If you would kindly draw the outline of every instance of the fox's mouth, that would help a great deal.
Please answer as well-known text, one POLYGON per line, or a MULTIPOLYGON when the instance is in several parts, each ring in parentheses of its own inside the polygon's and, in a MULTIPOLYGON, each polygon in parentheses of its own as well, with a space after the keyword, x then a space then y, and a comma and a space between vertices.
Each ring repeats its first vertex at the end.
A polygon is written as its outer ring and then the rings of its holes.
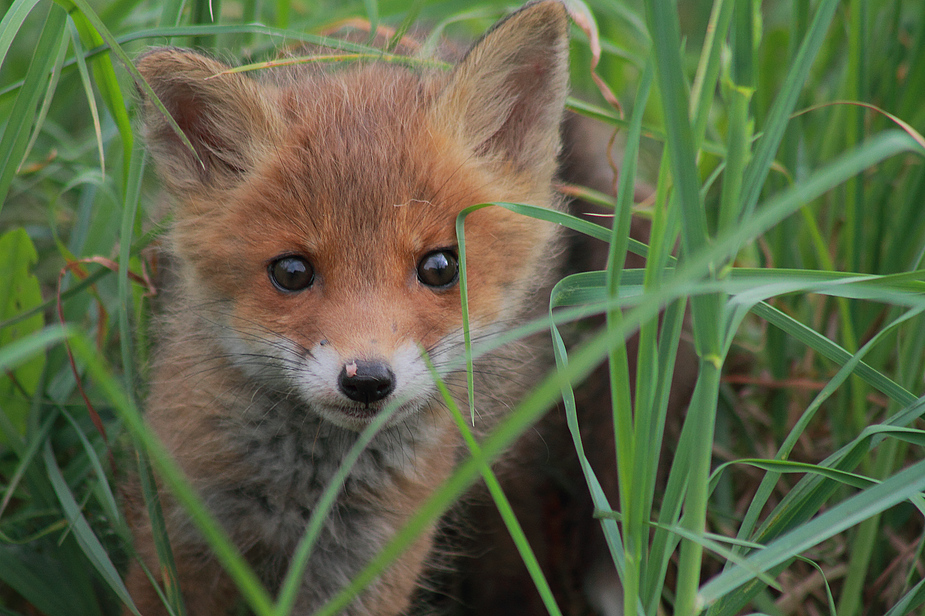
POLYGON ((382 409, 382 405, 364 404, 365 405, 351 406, 346 406, 338 408, 335 412, 340 412, 349 417, 354 418, 359 420, 370 421, 376 417, 382 409))
POLYGON ((322 418, 344 428, 358 431, 363 429, 372 423, 384 412, 390 416, 384 422, 385 426, 395 425, 405 420, 420 410, 426 403, 422 400, 413 400, 400 403, 394 401, 363 404, 345 404, 333 406, 326 406, 319 409, 322 418))

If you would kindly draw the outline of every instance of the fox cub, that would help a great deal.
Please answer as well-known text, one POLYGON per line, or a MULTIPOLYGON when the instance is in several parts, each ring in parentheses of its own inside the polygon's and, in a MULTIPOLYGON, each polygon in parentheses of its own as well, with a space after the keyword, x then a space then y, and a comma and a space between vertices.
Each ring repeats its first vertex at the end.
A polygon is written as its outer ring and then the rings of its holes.
MULTIPOLYGON (((568 16, 560 1, 541 0, 514 13, 491 29, 451 71, 374 62, 331 69, 308 67, 262 74, 222 73, 229 67, 193 51, 161 47, 139 57, 137 67, 195 150, 195 156, 150 99, 142 104, 147 145, 171 202, 172 223, 163 250, 169 278, 145 419, 176 459, 208 507, 269 588, 275 593, 320 496, 361 432, 384 408, 398 409, 359 457, 325 523, 305 572, 294 614, 310 615, 346 585, 373 558, 453 469, 461 453, 460 436, 435 386, 422 350, 465 402, 459 364, 463 337, 455 218, 467 206, 489 202, 517 202, 557 209, 564 207, 550 186, 556 169, 567 84, 568 16)), ((467 217, 466 249, 469 311, 474 337, 490 337, 543 310, 537 295, 561 269, 566 256, 553 225, 489 206, 467 217)), ((160 494, 187 611, 193 616, 228 614, 238 602, 234 586, 180 505, 160 494)), ((549 366, 543 354, 524 344, 476 360, 479 425, 490 426, 549 366)), ((345 613, 386 615, 408 612, 423 578, 438 529, 431 529, 353 602, 345 613)), ((127 490, 138 555, 150 571, 159 571, 150 525, 138 489, 127 490)), ((141 566, 128 573, 128 589, 144 616, 167 613, 141 566)))

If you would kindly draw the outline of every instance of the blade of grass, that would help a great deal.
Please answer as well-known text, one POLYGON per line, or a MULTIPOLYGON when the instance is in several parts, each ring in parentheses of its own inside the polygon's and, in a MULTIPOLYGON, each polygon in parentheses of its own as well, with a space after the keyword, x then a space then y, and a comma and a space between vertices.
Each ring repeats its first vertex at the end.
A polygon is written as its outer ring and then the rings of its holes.
POLYGON ((474 459, 480 460, 480 473, 498 510, 539 593, 547 612, 552 616, 561 616, 561 612, 533 551, 496 476, 485 461, 477 441, 466 423, 465 419, 445 384, 440 378, 435 369, 428 360, 428 367, 442 397, 450 411, 465 442, 474 459))
POLYGON ((107 398, 133 437, 143 444, 160 476, 176 498, 183 506, 241 592, 242 596, 256 613, 261 616, 272 614, 272 602, 264 587, 220 525, 213 518, 173 458, 157 438, 147 429, 135 404, 124 390, 96 352, 83 336, 75 335, 70 340, 74 355, 86 364, 87 372, 107 398))
MULTIPOLYGON (((121 139, 123 154, 123 179, 128 176, 133 139, 133 133, 124 98, 109 54, 99 57, 95 57, 92 61, 94 77, 101 96, 117 126, 121 139)), ((54 0, 68 12, 70 18, 77 29, 84 44, 91 48, 100 46, 105 39, 114 52, 121 51, 100 19, 85 0, 54 0)))
POLYGON ((45 350, 60 343, 74 332, 70 329, 57 324, 47 326, 43 329, 28 336, 17 340, 0 348, 0 372, 10 371, 23 362, 45 350))
MULTIPOLYGON (((695 155, 697 149, 689 116, 690 103, 682 68, 681 47, 678 18, 671 3, 649 0, 646 4, 646 11, 653 42, 659 85, 664 109, 670 167, 682 219, 681 236, 683 255, 687 257, 704 249, 709 240, 695 155)), ((695 424, 697 434, 689 448, 679 448, 677 455, 688 460, 688 486, 681 526, 695 534, 704 533, 707 505, 707 487, 717 399, 722 361, 720 346, 720 327, 717 319, 723 299, 720 294, 692 297, 691 304, 695 348, 700 361, 698 376, 685 424, 695 424)), ((680 616, 695 614, 695 600, 702 561, 702 546, 699 542, 683 541, 681 550, 675 609, 680 616)), ((710 273, 716 272, 716 264, 709 263, 710 273)))
POLYGON ((99 501, 107 517, 117 526, 124 526, 124 521, 107 477, 95 449, 81 429, 76 420, 66 410, 62 410, 62 414, 74 430, 98 481, 99 491, 102 495, 99 501))
MULTIPOLYGON (((30 129, 36 116, 36 110, 49 74, 53 68, 57 54, 66 31, 65 26, 68 15, 58 7, 51 5, 49 9, 23 85, 16 97, 10 116, 14 121, 8 121, 0 139, 0 210, 5 202, 11 184, 25 152, 30 136, 30 129)), ((12 20, 7 26, 12 26, 12 20)))
POLYGON ((891 608, 884 616, 904 616, 915 613, 915 610, 925 602, 925 579, 922 579, 891 608))
POLYGON ((61 69, 67 52, 68 44, 66 36, 61 38, 61 45, 57 57, 54 62, 44 97, 42 106, 37 115, 31 138, 25 150, 19 167, 17 171, 20 171, 40 134, 41 130, 52 104, 53 96, 58 84, 61 73, 61 69))
MULTIPOLYGON (((796 340, 805 344, 825 357, 841 365, 851 361, 853 354, 849 353, 842 347, 781 311, 765 303, 760 303, 753 308, 753 313, 775 326, 780 328, 796 340)), ((854 369, 856 374, 894 401, 903 406, 907 406, 915 402, 916 398, 913 394, 866 363, 860 360, 854 369)))
MULTIPOLYGON (((561 394, 566 414, 567 423, 584 476, 596 511, 611 511, 611 506, 585 454, 578 420, 575 396, 570 380, 564 377, 560 383, 561 394)), ((572 281, 565 279, 555 285, 550 296, 550 331, 552 339, 557 371, 561 374, 565 371, 569 361, 565 343, 553 319, 553 312, 556 307, 566 305, 568 294, 563 290, 572 281)), ((625 552, 619 529, 613 518, 601 518, 602 529, 618 574, 621 580, 625 579, 625 552)))
POLYGON ((87 102, 90 110, 96 136, 100 165, 101 173, 105 175, 105 156, 102 132, 98 111, 89 73, 84 56, 84 50, 76 27, 73 21, 68 20, 68 29, 71 41, 74 47, 74 53, 87 102))
POLYGON ((733 13, 736 3, 729 0, 717 0, 713 3, 704 43, 704 53, 701 54, 690 98, 693 106, 690 116, 694 118, 694 140, 698 145, 703 141, 715 88, 720 72, 722 61, 721 56, 732 19, 733 13))
MULTIPOLYGON (((160 579, 151 581, 160 595, 160 584, 164 587, 163 599, 168 607, 176 616, 185 616, 185 605, 183 600, 175 561, 167 532, 166 525, 154 475, 149 458, 142 443, 136 441, 135 447, 138 467, 139 481, 149 520, 156 553, 160 567, 160 579)), ((143 567, 143 562, 139 561, 143 567)))
MULTIPOLYGON (((782 536, 751 556, 747 560, 751 566, 762 571, 767 571, 841 532, 922 492, 925 488, 925 461, 914 464, 884 481, 849 498, 797 528, 782 536)), ((705 584, 698 595, 699 607, 705 607, 753 578, 753 574, 738 567, 733 568, 720 574, 705 584)))
MULTIPOLYGON (((109 587, 116 593, 119 598, 136 616, 140 616, 131 599, 117 571, 81 511, 55 460, 50 442, 46 440, 43 455, 49 478, 73 533, 84 554, 109 587)), ((93 606, 93 601, 80 608, 82 614, 101 614, 98 607, 93 606)))
POLYGON ((765 181, 784 135, 790 116, 793 112, 812 65, 825 39, 825 36, 838 5, 838 0, 822 0, 819 4, 814 17, 764 124, 761 128, 762 136, 758 143, 751 161, 746 168, 743 183, 742 220, 750 217, 758 201, 765 181))
MULTIPOLYGON (((645 446, 639 442, 641 431, 648 435, 648 423, 638 416, 634 418, 628 353, 626 343, 617 343, 611 349, 608 359, 611 399, 617 457, 618 481, 621 508, 624 512, 623 540, 625 557, 623 582, 624 612, 631 613, 640 600, 641 581, 647 552, 648 530, 645 526, 644 511, 645 476, 639 473, 646 457, 640 458, 636 448, 645 446), (642 479, 642 488, 636 479, 642 479)), ((617 186, 617 200, 610 242, 605 282, 608 298, 617 298, 620 293, 621 276, 627 256, 636 179, 636 171, 642 122, 655 71, 654 63, 650 60, 646 65, 635 101, 617 186)), ((614 332, 621 331, 622 313, 618 308, 606 312, 606 325, 614 339, 619 341, 614 332)))
POLYGON ((42 0, 15 0, 8 8, 0 22, 0 66, 2 66, 5 60, 14 39, 16 35, 22 27, 24 22, 35 6, 39 4, 42 0))

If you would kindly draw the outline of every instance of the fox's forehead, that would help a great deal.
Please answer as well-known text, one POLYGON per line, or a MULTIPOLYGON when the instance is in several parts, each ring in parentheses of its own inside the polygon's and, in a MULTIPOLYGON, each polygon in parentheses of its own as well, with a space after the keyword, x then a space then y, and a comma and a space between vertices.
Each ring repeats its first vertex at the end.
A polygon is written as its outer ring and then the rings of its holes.
POLYGON ((290 137, 307 145, 334 153, 350 153, 354 148, 378 139, 393 140, 392 145, 397 145, 397 137, 413 137, 423 126, 436 96, 446 79, 446 75, 432 70, 418 71, 396 66, 374 64, 331 73, 319 72, 306 73, 302 79, 293 80, 279 90, 278 102, 288 126, 290 137))
POLYGON ((440 233, 451 228, 458 210, 489 198, 480 171, 466 168, 470 156, 460 144, 455 144, 444 127, 434 125, 428 112, 433 99, 434 79, 407 71, 364 71, 340 78, 322 76, 290 87, 281 95, 289 127, 282 144, 269 154, 244 188, 243 207, 252 212, 257 200, 276 219, 288 219, 297 226, 310 225, 304 231, 313 235, 325 234, 340 238, 346 233, 374 236, 395 234, 395 227, 412 227, 421 235, 440 233))
POLYGON ((427 102, 413 95, 399 94, 382 86, 344 91, 341 85, 320 89, 312 105, 305 107, 291 123, 285 147, 289 156, 269 163, 281 165, 281 171, 294 174, 293 181, 299 184, 300 191, 316 201, 355 199, 360 209, 371 204, 400 204, 412 198, 426 199, 436 190, 442 165, 437 159, 450 153, 429 124, 426 110, 427 102))

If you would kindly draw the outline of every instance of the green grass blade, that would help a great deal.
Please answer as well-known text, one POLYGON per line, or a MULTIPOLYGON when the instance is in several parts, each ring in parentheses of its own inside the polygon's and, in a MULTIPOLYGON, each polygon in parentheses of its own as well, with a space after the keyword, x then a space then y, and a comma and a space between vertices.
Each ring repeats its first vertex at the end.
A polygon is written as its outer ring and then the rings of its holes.
POLYGON ((191 519, 206 539, 252 609, 261 616, 273 613, 270 597, 257 577, 220 525, 213 518, 173 458, 157 438, 146 427, 136 406, 98 356, 94 349, 83 337, 76 336, 71 339, 72 349, 76 357, 86 363, 88 374, 109 400, 114 409, 133 437, 143 444, 165 485, 169 487, 174 496, 185 508, 191 519))
POLYGON ((546 609, 550 616, 561 616, 561 612, 531 547, 496 476, 482 454, 481 449, 445 384, 440 378, 433 366, 429 364, 429 368, 444 401, 451 413, 473 458, 479 461, 480 472, 502 518, 534 583, 546 609))
MULTIPOLYGON (((53 64, 51 75, 49 79, 41 108, 37 114, 31 138, 25 150, 20 166, 26 161, 33 147, 41 132, 41 130, 52 104, 54 93, 57 87, 61 73, 61 69, 67 52, 68 45, 66 36, 61 38, 61 46, 58 55, 53 64)), ((102 152, 102 145, 100 140, 99 146, 102 152)))
POLYGON ((825 40, 825 36, 838 5, 838 0, 823 0, 819 3, 815 16, 794 60, 765 123, 761 128, 762 135, 754 152, 754 156, 746 169, 742 187, 743 192, 742 203, 743 219, 747 219, 751 214, 760 197, 761 191, 785 132, 790 117, 796 105, 800 93, 804 87, 812 64, 825 40))
MULTIPOLYGON (((44 449, 44 460, 51 484, 54 488, 70 527, 84 554, 105 582, 131 610, 136 616, 140 616, 131 599, 116 569, 83 515, 55 460, 50 442, 46 441, 44 449)), ((98 608, 89 603, 81 608, 81 614, 101 614, 98 608)))
POLYGON ((2 66, 16 35, 22 27, 25 20, 33 9, 42 0, 15 0, 8 8, 0 22, 0 66, 2 66))
MULTIPOLYGON (((685 257, 701 252, 709 240, 696 160, 696 145, 689 115, 690 103, 682 68, 681 47, 678 18, 672 3, 649 0, 646 8, 652 39, 665 118, 670 167, 682 219, 681 232, 682 249, 685 257)), ((722 299, 720 294, 692 297, 693 335, 699 361, 699 374, 686 421, 695 425, 697 434, 689 450, 679 448, 678 457, 687 458, 690 468, 681 526, 695 534, 703 532, 707 507, 707 487, 713 431, 721 365, 719 324, 716 318, 722 299)), ((699 581, 703 549, 700 543, 687 541, 682 544, 676 595, 676 613, 682 616, 695 613, 695 594, 699 581)), ((717 265, 710 263, 709 269, 714 272, 717 265)))
MULTIPOLYGON (((110 57, 108 53, 102 57, 97 57, 92 60, 95 79, 101 96, 117 126, 121 139, 123 154, 123 179, 128 176, 133 139, 133 133, 124 98, 110 57)), ((101 20, 85 0, 54 0, 68 11, 70 18, 77 29, 84 44, 91 48, 100 46, 105 40, 118 56, 121 51, 120 60, 125 55, 101 20)))
MULTIPOLYGON (((818 544, 876 514, 887 510, 893 506, 917 495, 925 489, 925 462, 919 462, 888 479, 851 497, 808 522, 779 538, 747 559, 751 566, 762 571, 767 571, 818 544)), ((701 589, 698 595, 700 607, 705 607, 752 579, 753 574, 738 567, 734 567, 707 582, 701 589)))
POLYGON ((694 119, 694 135, 695 143, 700 144, 703 140, 711 108, 711 101, 714 95, 715 87, 720 73, 724 43, 732 20, 733 13, 736 3, 731 0, 716 0, 713 4, 709 23, 704 44, 705 52, 701 54, 700 60, 691 93, 691 102, 695 106, 691 111, 691 115, 694 119))
POLYGON ((159 584, 164 586, 164 600, 175 615, 182 616, 186 613, 172 549, 170 544, 156 482, 149 458, 141 442, 135 446, 138 465, 138 473, 141 492, 146 506, 156 553, 160 567, 161 577, 151 581, 159 591, 159 584))
POLYGON ((891 608, 884 616, 904 616, 915 613, 915 610, 925 603, 925 579, 922 579, 891 608))
POLYGON ((56 324, 47 326, 43 329, 27 337, 19 339, 0 348, 0 372, 10 371, 37 354, 48 348, 58 344, 72 334, 71 329, 56 324))
MULTIPOLYGON (((844 365, 852 359, 853 355, 840 346, 779 310, 765 303, 755 305, 753 311, 757 316, 782 329, 796 340, 806 344, 824 356, 840 365, 844 365)), ((896 402, 904 406, 914 403, 916 399, 913 394, 861 360, 854 369, 856 374, 880 391, 896 402)))
POLYGON ((99 493, 103 496, 99 500, 105 514, 117 527, 124 526, 124 520, 105 471, 95 449, 81 429, 79 425, 71 415, 65 411, 62 414, 74 430, 97 478, 99 487, 99 493))
POLYGON ((682 227, 682 242, 686 254, 695 253, 705 246, 708 238, 695 157, 696 148, 688 113, 688 94, 682 68, 680 36, 678 22, 671 3, 649 0, 646 5, 653 42, 659 87, 666 116, 666 144, 684 223, 682 227))
POLYGON ((159 20, 159 24, 163 26, 178 26, 182 18, 183 10, 186 0, 167 0, 161 4, 161 12, 159 20))
POLYGON ((102 133, 99 115, 89 73, 84 56, 84 50, 76 27, 73 21, 68 21, 68 27, 71 40, 74 47, 74 51, 78 69, 88 105, 90 110, 96 136, 101 171, 105 174, 105 156, 102 133))
POLYGON ((0 210, 6 200, 9 189, 26 149, 30 136, 30 131, 42 93, 46 88, 48 75, 51 71, 65 33, 66 13, 55 6, 50 6, 44 25, 23 86, 18 93, 10 115, 15 120, 7 122, 0 141, 0 210))
MULTIPOLYGON (((612 509, 594 472, 585 454, 579 425, 574 391, 568 378, 563 378, 560 385, 567 423, 583 473, 595 507, 596 511, 607 511, 612 509)), ((553 320, 553 312, 555 308, 568 305, 572 297, 572 292, 569 288, 581 274, 577 274, 564 279, 555 285, 550 296, 550 315, 552 339, 557 371, 562 375, 568 364, 568 353, 563 339, 553 320)), ((603 531, 617 571, 621 581, 626 577, 625 551, 619 529, 614 519, 604 517, 601 521, 603 531)), ((600 275, 601 290, 603 290, 604 276, 600 275)))

